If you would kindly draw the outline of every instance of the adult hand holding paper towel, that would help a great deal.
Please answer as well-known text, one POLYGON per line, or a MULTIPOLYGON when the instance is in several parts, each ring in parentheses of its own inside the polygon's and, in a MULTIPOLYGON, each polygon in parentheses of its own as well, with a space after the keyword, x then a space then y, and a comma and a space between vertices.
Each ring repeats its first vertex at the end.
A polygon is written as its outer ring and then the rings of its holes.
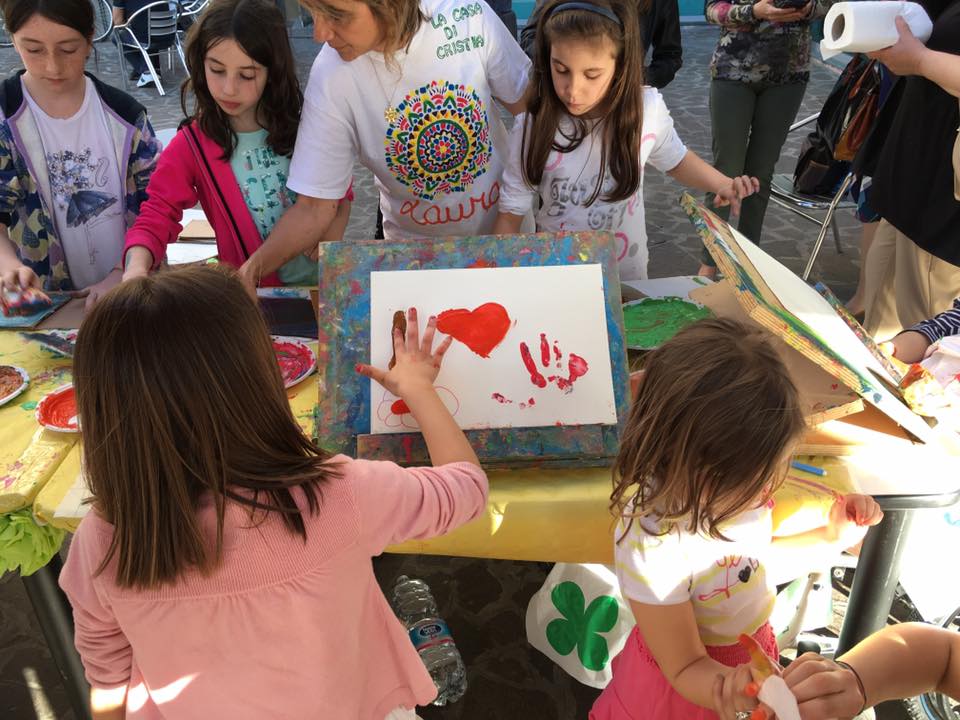
POLYGON ((870 52, 894 45, 900 37, 895 22, 896 17, 903 17, 913 34, 922 42, 926 42, 932 33, 932 22, 924 9, 918 3, 892 0, 864 0, 856 2, 841 2, 834 5, 827 14, 824 23, 824 38, 821 42, 822 58, 827 59, 842 52, 870 52))

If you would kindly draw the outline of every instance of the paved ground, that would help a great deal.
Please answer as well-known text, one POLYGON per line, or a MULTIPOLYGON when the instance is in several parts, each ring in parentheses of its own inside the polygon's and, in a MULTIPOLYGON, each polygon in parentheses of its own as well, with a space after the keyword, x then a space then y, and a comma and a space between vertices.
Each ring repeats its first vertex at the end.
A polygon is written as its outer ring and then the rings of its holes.
MULTIPOLYGON (((566 674, 526 644, 523 619, 528 600, 540 586, 550 566, 546 564, 385 555, 375 565, 382 583, 390 583, 401 573, 425 578, 433 589, 468 666, 470 691, 462 701, 446 709, 426 708, 420 712, 428 720, 482 720, 523 716, 528 720, 569 720, 585 718, 597 692, 571 680, 566 674)), ((72 719, 64 693, 19 580, 11 575, 0 578, 0 714, 6 720, 72 719)), ((651 277, 691 274, 698 266, 699 243, 676 203, 680 187, 653 171, 647 176, 645 195, 651 251, 651 277)), ((665 94, 681 137, 696 151, 709 159, 710 131, 706 107, 709 57, 716 40, 716 30, 706 27, 688 27, 683 29, 685 66, 665 94)), ((817 227, 773 206, 768 213, 763 244, 794 270, 800 271, 816 235, 817 227)), ((858 264, 856 221, 848 216, 841 218, 845 252, 838 256, 831 243, 823 251, 817 272, 843 299, 855 288, 858 264)), ((160 98, 154 90, 132 90, 150 110, 155 128, 175 127, 181 118, 177 85, 183 78, 183 68, 165 71, 169 95, 160 98)), ((354 186, 357 198, 347 236, 354 238, 372 237, 376 199, 369 173, 358 168, 354 186)), ((837 71, 816 63, 800 118, 818 110, 834 81, 837 71)), ((99 76, 120 85, 115 50, 105 45, 100 48, 99 76)), ((308 38, 294 38, 299 71, 304 82, 316 48, 308 38)), ((788 141, 780 165, 783 172, 792 171, 801 136, 788 141)), ((11 50, 0 49, 0 68, 18 67, 17 59, 11 50)))

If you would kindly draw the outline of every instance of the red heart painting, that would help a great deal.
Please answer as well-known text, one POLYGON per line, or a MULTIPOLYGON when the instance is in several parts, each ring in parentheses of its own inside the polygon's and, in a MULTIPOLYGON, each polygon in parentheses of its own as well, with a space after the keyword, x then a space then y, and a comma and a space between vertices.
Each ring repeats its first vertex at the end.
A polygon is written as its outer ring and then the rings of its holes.
POLYGON ((441 312, 438 317, 437 328, 440 332, 451 336, 467 346, 478 355, 485 358, 502 342, 510 327, 511 321, 504 307, 496 303, 486 303, 472 310, 462 309, 452 309, 441 312))

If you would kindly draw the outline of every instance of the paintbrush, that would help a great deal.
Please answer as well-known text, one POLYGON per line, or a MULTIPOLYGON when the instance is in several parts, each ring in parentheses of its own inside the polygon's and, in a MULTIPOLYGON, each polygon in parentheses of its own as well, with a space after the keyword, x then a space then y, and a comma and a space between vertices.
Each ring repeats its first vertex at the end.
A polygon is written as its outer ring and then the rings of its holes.
POLYGON ((42 346, 66 357, 72 358, 75 351, 75 341, 69 339, 61 335, 51 333, 39 332, 21 332, 21 336, 28 340, 36 342, 42 346))

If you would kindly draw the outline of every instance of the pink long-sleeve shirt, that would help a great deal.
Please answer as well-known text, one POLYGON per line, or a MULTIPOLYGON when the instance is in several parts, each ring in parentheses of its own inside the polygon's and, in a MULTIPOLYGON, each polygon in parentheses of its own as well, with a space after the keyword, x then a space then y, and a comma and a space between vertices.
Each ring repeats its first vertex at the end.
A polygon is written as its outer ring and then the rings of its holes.
MULTIPOLYGON (((93 511, 81 522, 59 582, 73 604, 77 646, 91 687, 103 688, 127 687, 127 719, 178 718, 381 720, 396 706, 412 707, 430 702, 437 692, 402 625, 394 616, 373 574, 371 559, 391 543, 443 534, 477 517, 486 504, 487 480, 483 470, 469 463, 405 469, 392 463, 354 460, 339 455, 341 475, 323 485, 320 512, 311 516, 303 503, 307 542, 290 532, 275 513, 254 526, 249 509, 230 502, 226 515, 223 561, 209 577, 191 569, 174 584, 145 591, 117 587, 115 558, 101 575, 94 575, 110 542, 114 528, 93 511)), ((211 539, 216 525, 211 501, 198 511, 211 539)))

